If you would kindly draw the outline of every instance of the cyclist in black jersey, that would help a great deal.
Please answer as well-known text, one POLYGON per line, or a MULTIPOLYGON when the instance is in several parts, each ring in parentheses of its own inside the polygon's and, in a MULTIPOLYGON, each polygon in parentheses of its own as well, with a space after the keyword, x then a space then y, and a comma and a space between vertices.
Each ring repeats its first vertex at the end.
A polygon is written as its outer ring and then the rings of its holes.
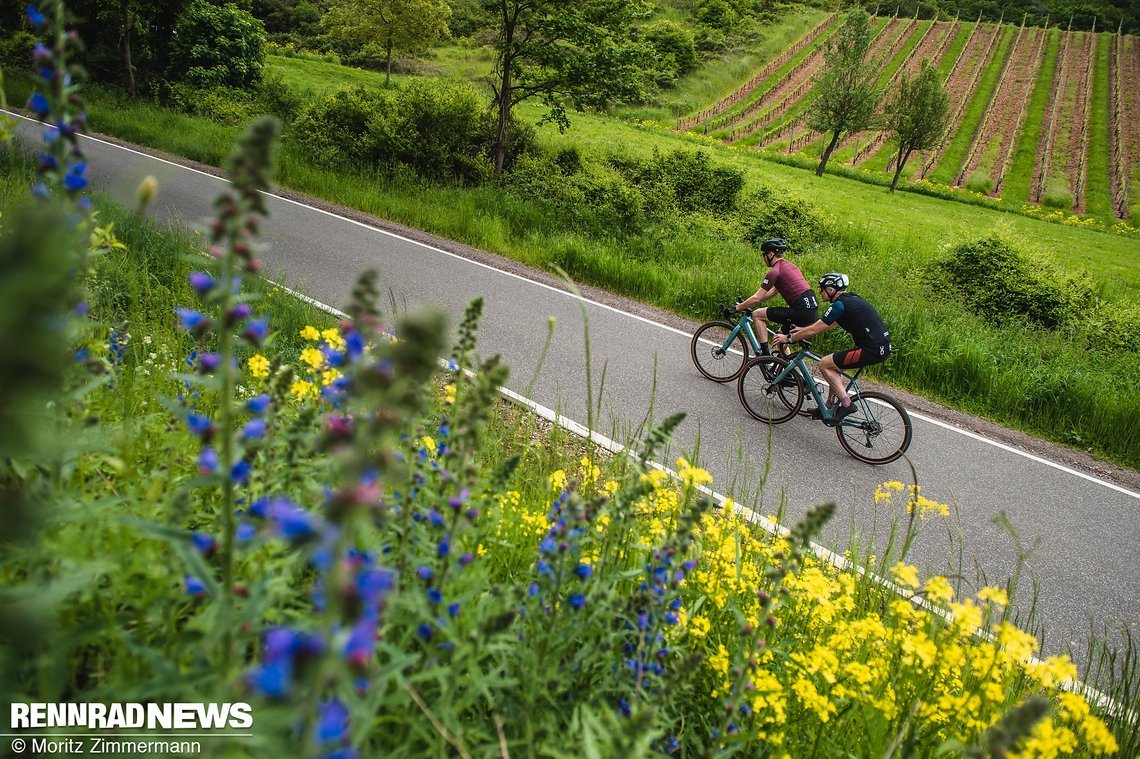
MULTIPOLYGON (((848 292, 849 280, 845 274, 827 273, 819 281, 819 292, 825 301, 831 304, 820 319, 809 326, 793 329, 790 336, 778 335, 772 339, 778 345, 794 340, 807 339, 838 325, 853 336, 856 348, 829 354, 821 359, 819 367, 831 390, 831 399, 839 398, 839 407, 830 423, 833 427, 855 410, 846 392, 841 370, 854 369, 883 362, 889 357, 891 350, 890 336, 880 316, 870 303, 856 294, 848 292)), ((820 418, 817 409, 812 416, 820 418)))

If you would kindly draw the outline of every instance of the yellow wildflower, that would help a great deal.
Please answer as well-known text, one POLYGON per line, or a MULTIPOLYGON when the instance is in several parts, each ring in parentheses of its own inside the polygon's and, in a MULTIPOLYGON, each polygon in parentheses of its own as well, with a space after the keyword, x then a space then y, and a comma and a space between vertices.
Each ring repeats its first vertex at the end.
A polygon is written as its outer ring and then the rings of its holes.
POLYGON ((826 723, 837 710, 835 706, 827 697, 820 694, 812 681, 800 677, 791 688, 800 699, 806 709, 814 711, 821 722, 826 723))
POLYGON ((299 379, 294 381, 290 389, 290 393, 299 400, 304 400, 307 398, 316 398, 319 394, 317 387, 310 381, 299 379))
POLYGON ((695 637, 704 638, 711 629, 711 623, 706 617, 698 615, 693 617, 689 620, 688 629, 689 634, 695 637))
POLYGON ((698 486, 710 484, 713 480, 712 476, 707 470, 697 467, 692 466, 685 458, 681 457, 674 462, 678 468, 678 472, 686 486, 698 486))
POLYGON ((318 369, 322 368, 325 362, 325 358, 321 351, 311 347, 306 347, 301 352, 300 357, 301 361, 308 365, 313 369, 318 369))
POLYGON ((310 341, 317 341, 320 337, 320 333, 315 327, 308 325, 299 332, 301 338, 310 341))
POLYGON ((951 603, 952 623, 959 636, 968 636, 973 634, 974 630, 982 624, 982 610, 971 600, 967 600, 961 603, 951 603))
POLYGON ((567 483, 567 477, 565 471, 560 469, 549 475, 549 481, 551 489, 557 492, 565 490, 567 483))
POLYGON ((891 573, 899 584, 909 588, 917 589, 920 585, 917 567, 905 563, 900 561, 890 569, 891 573))
POLYGON ((444 387, 445 398, 444 401, 446 405, 454 405, 456 399, 457 389, 456 384, 452 383, 444 387))
POLYGON ((270 366, 269 360, 264 356, 260 354, 255 354, 248 359, 247 366, 251 375, 256 378, 264 378, 268 377, 270 366))
POLYGON ((977 599, 982 602, 1004 607, 1009 604, 1009 600, 1007 592, 1002 588, 994 586, 985 586, 977 594, 977 599))
POLYGON ((617 491, 620 488, 617 482, 613 480, 608 480, 602 485, 602 489, 607 495, 612 497, 617 491))
POLYGON ((330 346, 336 350, 344 350, 345 346, 345 342, 338 329, 334 328, 329 328, 321 332, 320 335, 325 341, 330 346))
POLYGON ((436 441, 432 437, 424 435, 421 439, 421 445, 427 452, 429 456, 435 456, 438 450, 436 441))
POLYGON ((341 372, 334 368, 330 368, 322 373, 321 380, 321 385, 328 386, 335 382, 343 376, 341 372))
POLYGON ((924 588, 924 592, 929 600, 939 603, 945 603, 951 600, 953 596, 953 590, 947 578, 940 576, 935 576, 927 579, 924 588))

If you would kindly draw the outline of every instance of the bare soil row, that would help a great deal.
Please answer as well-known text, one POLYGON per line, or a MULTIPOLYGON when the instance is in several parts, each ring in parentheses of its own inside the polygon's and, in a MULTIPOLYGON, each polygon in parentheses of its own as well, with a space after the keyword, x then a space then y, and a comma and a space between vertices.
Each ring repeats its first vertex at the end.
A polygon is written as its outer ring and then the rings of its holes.
POLYGON ((1078 91, 1077 106, 1073 111, 1070 133, 1070 148, 1068 153, 1067 172, 1074 199, 1074 212, 1081 213, 1085 212, 1086 202, 1084 192, 1087 168, 1088 144, 1090 133, 1090 118, 1093 83, 1092 79, 1095 65, 1098 38, 1095 31, 1085 35, 1086 54, 1082 59, 1081 86, 1078 91))
POLYGON ((915 179, 924 177, 937 165, 949 144, 951 138, 958 128, 980 80, 996 48, 1000 33, 1000 26, 978 23, 960 56, 946 84, 951 112, 947 127, 937 147, 921 154, 922 169, 914 174, 915 179))
POLYGON ((1041 61, 1042 43, 1046 35, 1042 29, 1023 29, 1010 56, 1006 72, 990 102, 975 140, 972 151, 959 175, 960 183, 978 168, 986 169, 996 185, 1001 180, 1006 156, 1017 139, 1026 103, 1036 81, 1041 61), (992 150, 994 143, 998 143, 996 153, 992 150))
MULTIPOLYGON (((927 61, 936 66, 942 61, 951 42, 958 34, 959 26, 957 22, 939 22, 933 24, 924 38, 903 63, 892 77, 891 84, 898 82, 904 75, 912 76, 918 72, 923 62, 927 61)), ((889 133, 879 130, 870 141, 856 153, 852 163, 859 164, 876 154, 889 138, 889 133)), ((867 139, 864 134, 861 139, 867 139)))
POLYGON ((1050 96, 1047 105, 1043 125, 1043 134, 1039 141, 1033 176, 1030 187, 1030 203, 1040 203, 1046 187, 1061 115, 1065 99, 1066 85, 1070 64, 1073 54, 1074 35, 1068 31, 1063 34, 1061 45, 1054 71, 1050 96))
POLYGON ((676 129, 683 131, 712 118, 740 103, 764 81, 804 48, 814 43, 824 31, 831 27, 838 18, 837 14, 831 14, 805 36, 795 43, 753 76, 748 82, 709 108, 679 122, 676 129))
POLYGON ((1118 34, 1111 42, 1109 62, 1109 92, 1110 126, 1109 130, 1110 172, 1110 187, 1112 194, 1112 206, 1115 217, 1122 220, 1128 216, 1129 153, 1128 148, 1126 118, 1127 98, 1125 89, 1126 81, 1134 85, 1137 80, 1126 78, 1127 64, 1127 56, 1124 37, 1118 34))

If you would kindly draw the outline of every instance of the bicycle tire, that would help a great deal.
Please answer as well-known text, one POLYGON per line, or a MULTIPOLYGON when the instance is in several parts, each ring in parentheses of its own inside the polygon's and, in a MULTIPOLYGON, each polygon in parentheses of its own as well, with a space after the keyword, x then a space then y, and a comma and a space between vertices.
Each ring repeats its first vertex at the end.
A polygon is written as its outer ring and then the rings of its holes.
POLYGON ((771 356, 762 356, 749 361, 738 379, 738 396, 746 412, 755 419, 771 424, 780 424, 796 416, 803 401, 804 391, 802 381, 796 372, 790 373, 786 379, 793 379, 791 388, 784 384, 774 385, 769 381, 769 377, 774 377, 784 370, 788 363, 782 359, 771 356))
POLYGON ((738 334, 733 342, 740 352, 739 356, 729 351, 719 355, 717 353, 724 339, 702 342, 702 336, 713 330, 723 330, 727 335, 735 326, 725 321, 713 321, 701 325, 694 333, 691 344, 691 357, 695 366, 704 377, 718 383, 726 383, 738 378, 748 359, 747 345, 742 334, 738 334))
POLYGON ((873 391, 861 391, 852 398, 852 403, 856 404, 857 410, 845 418, 836 429, 837 436, 842 447, 854 458, 872 465, 881 465, 895 461, 905 453, 912 441, 913 427, 909 414, 899 402, 887 395, 873 391), (876 440, 884 455, 867 455, 876 450, 876 440))

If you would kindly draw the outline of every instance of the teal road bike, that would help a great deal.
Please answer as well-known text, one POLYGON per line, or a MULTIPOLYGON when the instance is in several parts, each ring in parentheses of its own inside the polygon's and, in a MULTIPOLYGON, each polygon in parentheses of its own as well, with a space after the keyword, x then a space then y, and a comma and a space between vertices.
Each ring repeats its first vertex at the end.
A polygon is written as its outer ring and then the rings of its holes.
MULTIPOLYGON (((830 426, 834 425, 833 413, 824 403, 829 390, 825 382, 811 373, 807 361, 818 362, 821 357, 811 352, 808 341, 793 342, 799 349, 788 357, 758 355, 760 350, 748 310, 740 314, 723 308, 724 321, 709 322, 696 329, 691 346, 692 360, 703 376, 721 383, 737 380, 739 399, 749 416, 769 424, 781 424, 799 414, 818 418, 830 426)), ((840 445, 853 457, 868 464, 879 465, 895 461, 905 453, 911 443, 913 431, 909 414, 898 401, 883 393, 861 389, 857 383, 861 369, 852 374, 842 373, 847 379, 846 391, 857 409, 835 426, 840 445)))
POLYGON ((845 390, 856 409, 836 424, 833 411, 826 406, 824 396, 809 372, 806 363, 809 357, 817 361, 820 357, 810 352, 810 342, 800 341, 791 344, 801 346, 789 359, 763 355, 748 362, 738 379, 738 395, 745 410, 755 419, 772 424, 782 423, 797 415, 809 393, 820 412, 823 423, 835 428, 841 446, 853 457, 868 464, 879 465, 895 461, 907 451, 912 439, 912 423, 907 411, 898 401, 883 393, 861 389, 858 384, 859 369, 853 374, 842 373, 848 380, 845 390))
MULTIPOLYGON (((720 383, 737 381, 751 359, 760 356, 760 344, 753 326, 750 309, 738 312, 726 307, 721 307, 722 319, 708 322, 698 327, 693 336, 691 344, 691 355, 694 365, 705 378, 720 383)), ((814 395, 806 395, 799 412, 802 416, 811 416, 815 407, 814 395)), ((825 395, 827 391, 826 384, 821 378, 813 376, 811 381, 819 386, 817 395, 825 395)), ((776 334, 770 327, 769 336, 776 334)))

